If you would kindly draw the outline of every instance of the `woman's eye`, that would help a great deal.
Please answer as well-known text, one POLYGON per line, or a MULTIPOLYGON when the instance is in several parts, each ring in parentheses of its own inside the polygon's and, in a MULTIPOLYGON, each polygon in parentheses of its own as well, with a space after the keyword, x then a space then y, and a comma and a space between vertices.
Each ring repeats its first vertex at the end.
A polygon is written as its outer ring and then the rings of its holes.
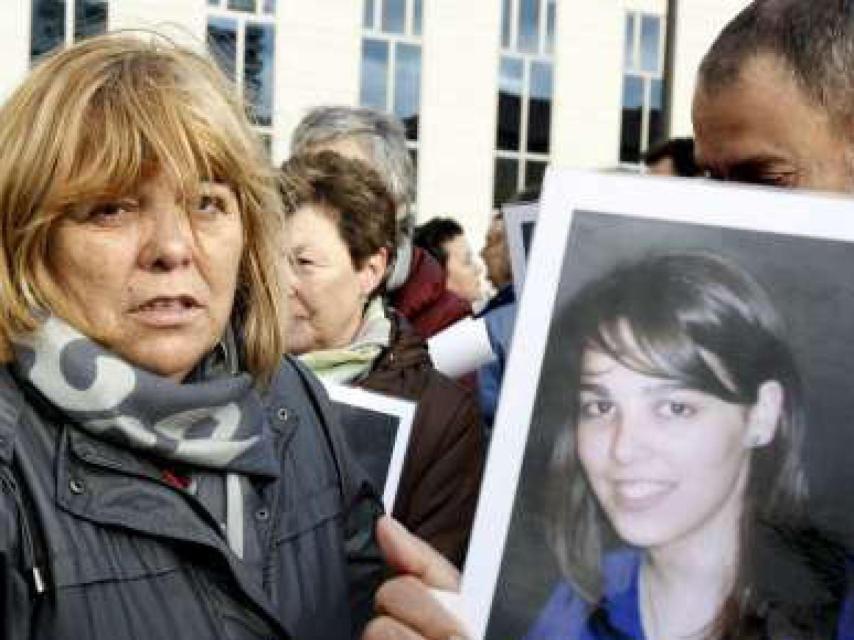
POLYGON ((209 195, 204 195, 200 197, 197 209, 203 213, 211 214, 224 213, 225 211, 225 203, 221 198, 209 195))
POLYGON ((697 413, 697 408, 688 403, 676 401, 665 401, 658 409, 659 414, 667 418, 685 418, 693 416, 697 413))
POLYGON ((603 417, 608 415, 614 411, 614 404, 612 401, 600 399, 594 400, 582 401, 580 409, 581 417, 589 419, 603 417))
POLYGON ((135 207, 132 203, 124 202, 107 202, 95 205, 88 211, 88 218, 96 222, 103 223, 115 222, 121 217, 135 209, 135 207))

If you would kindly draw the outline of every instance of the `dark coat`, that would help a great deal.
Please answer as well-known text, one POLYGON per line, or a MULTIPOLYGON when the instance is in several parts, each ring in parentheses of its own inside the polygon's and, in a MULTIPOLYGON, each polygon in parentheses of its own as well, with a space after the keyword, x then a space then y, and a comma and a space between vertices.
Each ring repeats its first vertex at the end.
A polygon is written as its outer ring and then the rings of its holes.
POLYGON ((263 482, 248 507, 255 516, 261 551, 256 561, 240 560, 230 551, 218 527, 193 496, 163 482, 163 471, 146 459, 83 432, 57 414, 32 388, 14 380, 8 370, 0 369, 0 637, 9 640, 39 639, 62 640, 169 638, 236 640, 290 638, 326 640, 350 638, 369 613, 371 600, 383 570, 373 532, 379 506, 354 466, 335 424, 328 423, 327 400, 310 375, 285 360, 266 397, 268 425, 273 430, 281 464, 280 478, 263 482), (41 593, 35 588, 33 566, 45 577, 46 590, 41 593))
POLYGON ((417 402, 410 443, 405 461, 393 515, 459 567, 464 559, 479 491, 485 455, 483 433, 476 401, 470 391, 435 370, 429 356, 426 343, 400 319, 394 317, 390 346, 378 357, 372 371, 356 386, 417 402))
POLYGON ((446 289, 446 274, 440 263, 431 255, 420 247, 414 246, 409 275, 405 283, 390 295, 391 306, 403 316, 420 336, 427 339, 459 320, 471 315, 471 306, 467 301, 446 289))

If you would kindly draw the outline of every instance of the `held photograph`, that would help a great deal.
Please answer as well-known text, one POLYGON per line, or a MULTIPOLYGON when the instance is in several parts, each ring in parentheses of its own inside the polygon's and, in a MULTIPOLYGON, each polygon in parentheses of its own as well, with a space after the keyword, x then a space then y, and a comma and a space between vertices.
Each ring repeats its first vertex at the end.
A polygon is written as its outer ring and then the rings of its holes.
POLYGON ((565 640, 600 638, 756 637, 838 638, 854 636, 851 547, 854 542, 854 469, 849 461, 854 442, 854 345, 850 339, 854 306, 854 203, 844 199, 690 181, 550 170, 547 179, 526 279, 537 284, 524 290, 463 583, 463 596, 475 636, 488 639, 565 640))

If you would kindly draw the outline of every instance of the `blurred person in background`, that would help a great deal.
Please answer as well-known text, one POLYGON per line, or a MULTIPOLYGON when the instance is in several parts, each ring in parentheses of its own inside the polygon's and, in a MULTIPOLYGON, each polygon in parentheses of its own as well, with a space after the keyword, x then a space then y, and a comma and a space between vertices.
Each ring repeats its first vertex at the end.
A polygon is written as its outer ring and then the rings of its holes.
POLYGON ((363 162, 327 151, 291 157, 282 167, 282 186, 286 212, 285 219, 293 277, 289 291, 290 325, 288 347, 321 379, 355 386, 417 402, 410 443, 395 504, 394 516, 459 566, 463 561, 480 485, 484 454, 481 425, 475 400, 469 392, 434 369, 424 339, 414 333, 404 318, 386 309, 382 295, 396 248, 395 203, 375 171, 363 162))
POLYGON ((408 320, 417 333, 426 339, 471 313, 469 302, 446 289, 445 273, 438 261, 422 249, 413 246, 414 214, 412 207, 415 197, 415 171, 406 142, 404 126, 394 115, 370 109, 341 106, 320 106, 313 109, 300 121, 292 135, 291 150, 293 155, 328 150, 366 162, 378 173, 395 203, 398 239, 396 255, 392 257, 393 268, 386 285, 387 298, 392 306, 408 320))
POLYGON ((690 136, 670 139, 655 145, 644 155, 643 160, 647 174, 680 177, 699 177, 701 173, 695 162, 694 155, 694 140, 690 136))
POLYGON ((483 299, 481 280, 482 268, 476 261, 465 235, 463 227, 454 219, 447 217, 436 217, 415 228, 414 245, 427 251, 440 262, 446 272, 447 278, 446 282, 448 290, 474 305, 483 299))

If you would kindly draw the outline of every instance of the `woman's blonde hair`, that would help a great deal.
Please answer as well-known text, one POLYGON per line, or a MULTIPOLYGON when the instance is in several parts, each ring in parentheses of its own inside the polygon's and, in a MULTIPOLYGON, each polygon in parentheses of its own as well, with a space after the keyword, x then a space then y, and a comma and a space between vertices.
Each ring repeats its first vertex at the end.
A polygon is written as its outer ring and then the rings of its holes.
POLYGON ((45 58, 0 109, 0 314, 0 362, 12 359, 11 338, 34 331, 47 312, 66 317, 96 340, 99 331, 75 317, 47 267, 52 233, 58 221, 76 204, 127 194, 155 169, 174 179, 185 197, 192 196, 201 181, 216 181, 230 185, 238 198, 244 230, 244 253, 241 260, 233 319, 240 325, 246 368, 263 381, 271 377, 284 351, 280 306, 284 299, 278 259, 282 215, 275 174, 245 116, 244 108, 232 86, 209 59, 152 33, 124 33, 94 37, 45 58))

